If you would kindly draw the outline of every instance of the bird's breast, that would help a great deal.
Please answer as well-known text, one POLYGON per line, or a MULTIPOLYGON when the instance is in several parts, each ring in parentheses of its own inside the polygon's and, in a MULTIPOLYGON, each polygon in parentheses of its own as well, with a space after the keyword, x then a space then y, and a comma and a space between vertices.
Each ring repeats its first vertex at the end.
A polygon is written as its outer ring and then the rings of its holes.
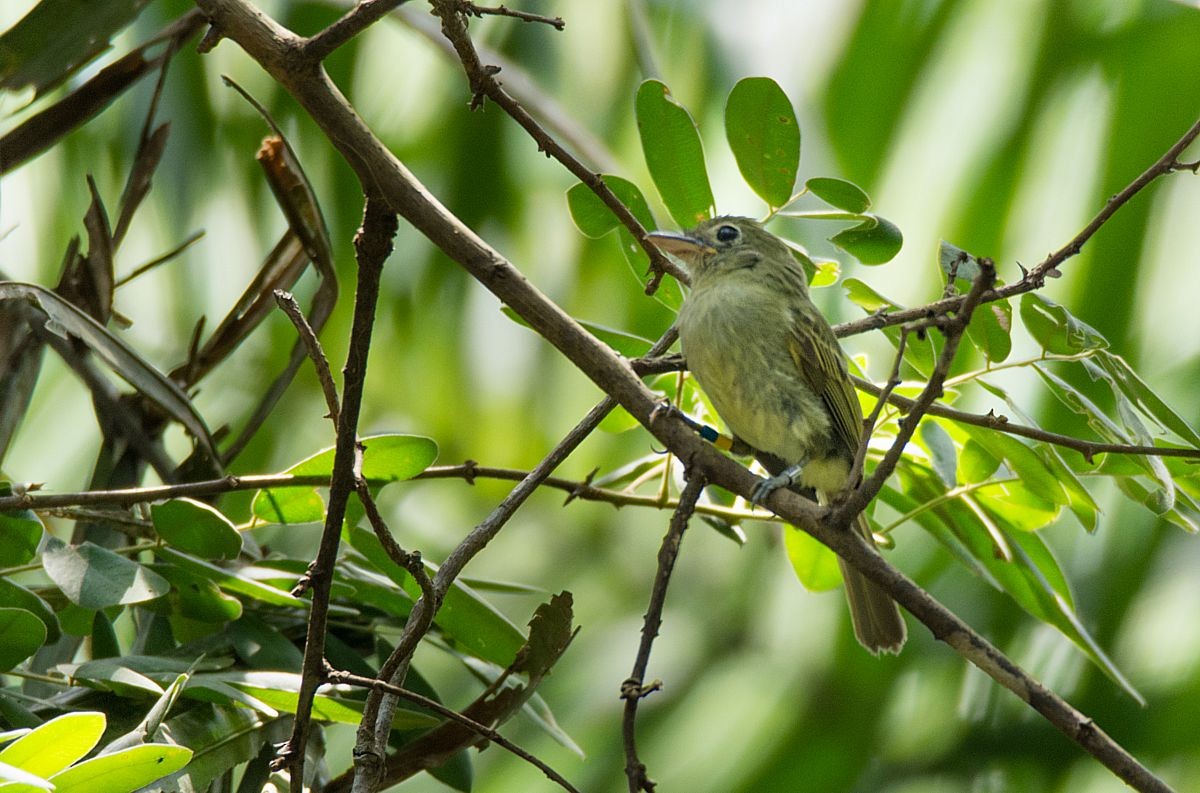
POLYGON ((828 413, 803 377, 788 350, 790 312, 785 299, 770 289, 727 283, 719 289, 695 288, 685 301, 679 316, 680 343, 689 367, 716 410, 732 432, 752 446, 792 463, 824 451, 831 431, 828 413))

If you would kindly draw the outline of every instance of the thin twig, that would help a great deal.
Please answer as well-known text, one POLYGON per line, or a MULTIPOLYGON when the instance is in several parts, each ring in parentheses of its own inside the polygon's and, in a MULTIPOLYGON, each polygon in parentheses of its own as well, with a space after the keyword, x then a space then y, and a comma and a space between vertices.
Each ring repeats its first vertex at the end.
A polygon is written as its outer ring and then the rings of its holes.
POLYGON ((859 443, 851 469, 852 475, 857 477, 863 468, 869 443, 882 410, 895 388, 899 386, 902 381, 900 375, 908 334, 908 328, 903 328, 899 339, 891 373, 870 414, 864 419, 859 443))
POLYGON ((485 739, 503 748, 538 768, 546 776, 564 789, 573 793, 580 793, 577 789, 546 763, 505 738, 496 730, 416 692, 372 678, 364 677, 347 672, 329 669, 326 676, 329 682, 347 684, 385 692, 399 698, 413 703, 469 728, 485 739))
POLYGON ((300 45, 300 50, 306 60, 313 62, 322 61, 343 45, 393 10, 408 0, 360 0, 353 8, 332 24, 300 45))
POLYGON ((326 356, 316 334, 304 315, 302 310, 292 294, 286 290, 274 289, 273 294, 277 304, 293 324, 312 362, 326 402, 328 412, 326 417, 331 419, 336 428, 339 423, 339 401, 336 385, 326 356))
MULTIPOLYGON (((1179 170, 1193 170, 1192 164, 1178 161, 1178 156, 1200 136, 1200 118, 1167 150, 1167 152, 1126 187, 1107 201, 1101 211, 1068 243, 1049 255, 1019 280, 996 289, 990 289, 979 299, 983 303, 1006 299, 1042 288, 1047 277, 1053 277, 1064 262, 1079 253, 1085 243, 1121 208, 1150 184, 1160 177, 1179 170)), ((864 318, 834 326, 835 335, 841 338, 960 310, 965 296, 956 296, 935 301, 922 306, 890 312, 878 312, 864 318)))
POLYGON ((661 688, 660 680, 645 685, 645 676, 653 643, 660 629, 668 586, 684 533, 697 501, 707 481, 701 471, 691 470, 685 473, 687 481, 658 553, 658 565, 648 608, 645 616, 638 650, 630 677, 621 684, 620 695, 625 702, 622 722, 626 765, 625 769, 631 793, 653 792, 655 784, 648 778, 645 765, 638 758, 636 742, 636 718, 639 701, 646 695, 661 688))
POLYGON ((526 22, 540 23, 549 25, 560 31, 565 30, 565 21, 560 17, 550 17, 537 14, 508 8, 504 5, 493 7, 480 6, 465 0, 460 0, 459 7, 461 11, 472 16, 479 17, 486 15, 504 16, 517 19, 526 22))
POLYGON ((483 65, 468 33, 464 19, 456 11, 456 0, 434 0, 434 10, 442 20, 443 33, 454 47, 462 63, 475 98, 486 96, 494 102, 527 131, 537 144, 539 149, 559 162, 593 191, 597 196, 616 216, 648 255, 655 276, 647 286, 647 294, 653 293, 664 272, 685 284, 690 283, 690 276, 645 238, 647 231, 627 207, 617 197, 598 174, 588 168, 544 130, 540 125, 495 79, 496 68, 483 65))
POLYGON ((979 261, 979 271, 959 310, 949 319, 941 323, 945 341, 937 362, 928 382, 900 424, 895 439, 870 476, 831 509, 831 519, 838 525, 847 525, 878 493, 899 462, 906 446, 926 412, 943 393, 942 386, 952 364, 960 341, 983 294, 990 289, 995 277, 995 268, 990 260, 982 257, 979 261))

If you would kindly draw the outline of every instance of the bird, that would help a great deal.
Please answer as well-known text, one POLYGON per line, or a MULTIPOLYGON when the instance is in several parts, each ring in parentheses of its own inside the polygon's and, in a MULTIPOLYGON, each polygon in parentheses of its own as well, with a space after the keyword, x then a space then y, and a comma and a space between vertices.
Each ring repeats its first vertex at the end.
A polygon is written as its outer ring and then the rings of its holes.
MULTIPOLYGON (((853 470, 863 424, 862 411, 848 373, 847 358, 829 324, 809 297, 805 273, 789 245, 749 217, 721 216, 706 220, 684 234, 658 231, 646 235, 655 246, 685 263, 692 283, 677 319, 681 347, 687 366, 732 434, 759 453, 758 458, 773 476, 760 482, 751 499, 758 504, 777 488, 797 486, 813 490, 823 504, 859 480, 862 472, 853 470)), ((856 638, 871 653, 898 653, 906 641, 906 624, 889 594, 838 557, 856 638)), ((873 546, 874 542, 866 516, 859 513, 853 527, 873 546)))

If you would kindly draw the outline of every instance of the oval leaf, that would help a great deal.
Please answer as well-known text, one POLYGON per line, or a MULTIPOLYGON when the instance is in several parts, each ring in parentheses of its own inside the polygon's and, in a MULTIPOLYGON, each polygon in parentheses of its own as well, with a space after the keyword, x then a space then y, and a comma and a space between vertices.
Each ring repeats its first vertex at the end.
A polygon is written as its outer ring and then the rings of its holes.
POLYGON ((815 177, 806 181, 805 188, 814 195, 834 207, 850 213, 859 214, 865 213, 871 205, 868 195, 854 183, 845 180, 829 177, 815 177))
POLYGON ((0 608, 0 672, 6 672, 32 655, 45 643, 47 636, 47 626, 33 613, 21 608, 6 608, 0 608))
POLYGON ((687 229, 714 214, 714 202, 707 174, 700 136, 692 117, 685 108, 674 100, 665 84, 655 80, 646 80, 639 89, 636 98, 637 123, 647 167, 659 193, 676 223, 687 229))
POLYGON ((106 724, 105 714, 97 712, 81 712, 65 714, 46 722, 0 751, 0 761, 42 777, 48 777, 65 769, 91 751, 102 737, 106 724))
POLYGON ((225 516, 209 505, 187 498, 181 498, 151 506, 151 516, 155 530, 162 539, 181 550, 209 559, 234 559, 240 553, 242 546, 241 536, 225 516))
MULTIPOLYGON (((567 191, 568 208, 574 222, 582 234, 591 238, 599 238, 622 226, 618 218, 591 188, 580 182, 567 191)), ((634 183, 619 176, 605 174, 601 176, 604 183, 646 229, 651 230, 657 227, 643 193, 634 183)))
POLYGON ((165 579, 143 566, 101 547, 88 542, 75 546, 69 546, 54 537, 47 541, 43 556, 43 564, 47 574, 72 603, 87 609, 96 609, 151 600, 168 593, 169 585, 165 579))
POLYGON ((78 764, 52 777, 56 793, 130 793, 183 768, 192 757, 192 751, 184 747, 165 744, 144 744, 110 754, 95 757, 78 764))
POLYGON ((774 80, 766 77, 749 77, 738 82, 729 95, 725 110, 726 135, 740 171, 749 186, 774 209, 784 206, 790 200, 800 160, 801 133, 793 107, 787 96, 774 80))
POLYGON ((43 534, 43 526, 36 514, 29 510, 0 511, 0 567, 12 567, 26 564, 35 557, 43 534))
POLYGON ((902 247, 903 238, 899 228, 888 220, 872 215, 866 215, 863 223, 838 233, 829 239, 832 243, 854 256, 862 263, 869 265, 882 264, 892 259, 902 247))
POLYGON ((812 592, 818 592, 836 589, 842 582, 836 554, 831 550, 807 533, 786 525, 783 530, 784 545, 787 556, 798 579, 805 589, 812 592))

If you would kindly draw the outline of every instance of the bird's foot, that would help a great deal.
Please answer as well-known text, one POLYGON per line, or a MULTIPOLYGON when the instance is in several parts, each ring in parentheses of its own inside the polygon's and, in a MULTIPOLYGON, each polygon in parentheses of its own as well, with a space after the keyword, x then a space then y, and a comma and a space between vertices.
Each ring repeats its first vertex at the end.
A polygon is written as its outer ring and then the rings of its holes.
POLYGON ((787 468, 777 475, 763 479, 757 483, 751 495, 751 503, 761 506, 767 498, 778 489, 791 486, 795 484, 799 475, 803 468, 803 463, 798 463, 787 468))

